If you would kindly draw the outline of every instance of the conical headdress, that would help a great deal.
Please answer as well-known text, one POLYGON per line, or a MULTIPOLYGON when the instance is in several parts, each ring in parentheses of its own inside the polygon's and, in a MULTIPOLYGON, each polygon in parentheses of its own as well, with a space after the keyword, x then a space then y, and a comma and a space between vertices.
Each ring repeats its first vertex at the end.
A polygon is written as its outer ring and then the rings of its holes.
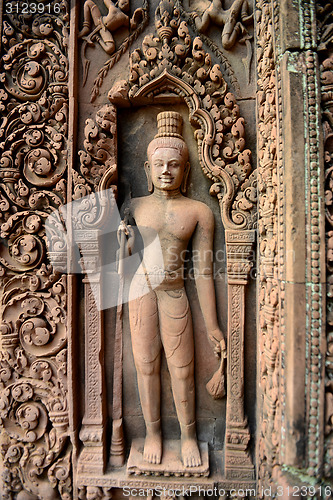
POLYGON ((157 122, 158 132, 155 136, 155 138, 164 137, 176 137, 180 139, 184 140, 181 134, 183 121, 182 116, 178 112, 168 111, 166 112, 162 112, 157 115, 157 122))
POLYGON ((186 154, 186 162, 188 158, 188 149, 183 137, 181 134, 183 121, 182 116, 178 112, 170 111, 167 111, 157 114, 157 122, 158 132, 148 146, 147 153, 148 157, 153 154, 156 149, 163 147, 175 148, 182 154, 186 154))

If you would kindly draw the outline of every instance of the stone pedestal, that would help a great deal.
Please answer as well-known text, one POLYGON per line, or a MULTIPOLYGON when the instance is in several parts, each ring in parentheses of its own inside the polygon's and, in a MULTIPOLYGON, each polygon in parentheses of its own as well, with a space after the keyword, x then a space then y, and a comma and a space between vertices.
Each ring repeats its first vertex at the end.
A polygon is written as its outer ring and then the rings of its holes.
POLYGON ((199 446, 202 463, 199 467, 185 467, 182 462, 180 454, 180 440, 165 440, 163 443, 163 452, 161 464, 150 464, 143 459, 144 439, 137 439, 133 441, 127 465, 127 470, 128 474, 154 476, 163 476, 167 477, 172 476, 179 477, 183 476, 188 477, 205 477, 209 476, 209 467, 208 444, 203 442, 198 442, 199 446))

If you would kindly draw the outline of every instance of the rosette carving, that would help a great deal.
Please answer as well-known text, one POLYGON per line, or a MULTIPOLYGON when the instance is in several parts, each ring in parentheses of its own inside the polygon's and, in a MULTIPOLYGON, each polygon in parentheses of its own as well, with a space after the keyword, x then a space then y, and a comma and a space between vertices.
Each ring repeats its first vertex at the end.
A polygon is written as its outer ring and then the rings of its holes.
POLYGON ((0 410, 0 418, 9 438, 2 447, 3 464, 8 468, 7 473, 8 480, 12 489, 16 486, 18 491, 23 488, 20 483, 15 483, 14 478, 19 476, 25 489, 31 493, 40 495, 43 491, 46 498, 58 498, 56 491, 70 492, 71 487, 68 481, 70 469, 69 449, 64 457, 60 458, 67 443, 66 427, 68 422, 67 408, 65 395, 66 387, 57 377, 62 368, 63 355, 57 356, 51 361, 45 359, 29 363, 28 359, 22 353, 21 349, 17 348, 7 356, 7 363, 12 366, 13 374, 11 378, 7 380, 6 388, 1 391, 0 410), (21 376, 17 381, 14 373, 21 376))
POLYGON ((2 158, 0 167, 11 173, 14 178, 19 179, 22 175, 25 185, 25 192, 22 184, 23 191, 21 190, 22 195, 28 195, 27 181, 31 184, 40 187, 53 187, 62 177, 66 167, 66 155, 65 146, 66 142, 64 136, 57 130, 54 127, 47 125, 30 126, 19 129, 10 134, 0 147, 2 158))
POLYGON ((55 284, 48 292, 30 292, 18 293, 5 302, 3 309, 3 323, 1 329, 3 337, 15 338, 20 340, 20 344, 26 352, 38 356, 52 355, 57 353, 65 346, 66 342, 65 314, 64 285, 62 281, 55 284), (17 317, 17 310, 21 313, 17 317))
MULTIPOLYGON (((37 211, 33 212, 29 211, 24 211, 17 213, 9 218, 1 227, 1 238, 6 241, 6 245, 1 245, 0 252, 0 262, 9 273, 32 271, 40 266, 45 256, 45 230, 44 226, 48 213, 37 211)), ((61 241, 58 245, 64 247, 66 242, 61 241)), ((57 221, 59 227, 61 223, 57 221)), ((55 241, 53 245, 57 246, 55 241)), ((57 226, 53 229, 56 230, 57 226)))

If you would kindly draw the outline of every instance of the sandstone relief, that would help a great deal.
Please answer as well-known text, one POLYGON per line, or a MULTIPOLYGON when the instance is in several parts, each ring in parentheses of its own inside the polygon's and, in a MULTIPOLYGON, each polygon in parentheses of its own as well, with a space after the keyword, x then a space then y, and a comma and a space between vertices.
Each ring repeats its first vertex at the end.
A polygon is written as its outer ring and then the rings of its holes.
POLYGON ((0 128, 1 172, 1 328, 0 382, 1 390, 1 453, 4 470, 0 490, 3 498, 33 499, 44 498, 55 499, 72 497, 71 467, 71 444, 69 438, 69 420, 67 352, 67 277, 54 269, 47 256, 45 221, 50 214, 66 203, 66 180, 68 129, 68 70, 67 47, 69 24, 67 1, 56 6, 51 1, 49 13, 40 13, 34 17, 17 13, 7 5, 8 13, 3 20, 1 65, 1 124, 0 128))
MULTIPOLYGON (((192 237, 192 249, 209 254, 213 240, 212 220, 208 207, 185 195, 188 172, 188 154, 181 130, 181 115, 168 111, 164 101, 171 98, 188 108, 198 152, 198 161, 204 173, 213 183, 209 193, 218 199, 219 213, 227 233, 228 313, 229 317, 226 344, 232 348, 228 351, 226 396, 227 402, 225 452, 225 476, 228 480, 253 479, 253 467, 249 451, 250 435, 244 409, 244 340, 245 288, 252 265, 251 260, 255 221, 255 178, 250 165, 250 151, 246 149, 244 125, 235 98, 228 90, 218 65, 213 65, 199 38, 192 40, 187 24, 181 18, 179 10, 173 2, 163 0, 155 11, 156 34, 145 35, 141 49, 135 49, 131 56, 129 80, 118 82, 109 92, 110 106, 101 108, 95 121, 87 119, 85 149, 80 152, 82 177, 89 180, 89 191, 79 182, 81 194, 103 189, 105 171, 103 157, 118 175, 113 177, 120 196, 124 196, 119 163, 124 150, 119 138, 120 112, 131 104, 135 107, 163 104, 165 110, 158 117, 158 134, 149 147, 146 167, 149 196, 144 187, 141 198, 129 196, 126 205, 131 208, 118 232, 121 252, 137 253, 132 248, 135 221, 139 230, 134 239, 152 240, 152 230, 162 242, 162 263, 157 267, 156 256, 151 261, 144 259, 137 271, 130 287, 129 320, 121 320, 127 307, 117 308, 115 327, 114 350, 123 361, 113 361, 113 380, 112 435, 110 460, 111 470, 121 469, 124 463, 129 474, 146 475, 206 476, 209 472, 209 457, 207 444, 197 442, 193 337, 188 301, 183 286, 183 267, 180 255, 192 237), (122 346, 130 332, 138 385, 142 411, 146 426, 146 435, 128 429, 126 410, 128 385, 134 384, 121 374, 129 362, 122 346), (181 430, 181 441, 171 439, 161 431, 164 419, 159 395, 166 376, 171 377, 171 389, 181 430), (169 189, 176 195, 168 201, 172 214, 181 221, 169 229, 168 238, 163 237, 169 189), (175 249, 178 265, 165 267, 171 247, 175 249), (161 360, 165 356, 169 374, 160 375, 161 360), (160 180, 156 170, 166 163, 167 169, 160 180), (178 173, 170 176, 171 165, 178 173), (205 226, 210 226, 209 235, 205 233, 205 226), (178 202, 185 208, 178 211, 178 202), (169 202, 175 203, 175 212, 169 202), (118 147, 114 141, 118 134, 118 147)), ((217 324, 213 282, 211 272, 213 261, 203 259, 197 270, 197 290, 208 332, 219 354, 222 350, 221 363, 216 362, 214 378, 207 387, 216 398, 224 395, 225 342, 217 324)), ((103 436, 104 416, 98 422, 97 416, 85 419, 84 430, 80 434, 86 445, 78 461, 82 487, 92 484, 89 478, 95 470, 98 475, 109 469, 105 458, 107 445, 103 436), (98 455, 100 468, 95 468, 98 455)), ((105 370, 98 358, 101 347, 91 350, 97 339, 107 335, 103 326, 95 323, 95 327, 87 332, 86 357, 95 356, 94 374, 99 373, 99 385, 105 378, 105 370)), ((94 393, 87 391, 86 408, 89 415, 89 398, 98 401, 103 415, 103 397, 95 386, 94 393)), ((116 484, 111 471, 104 484, 116 484)), ((103 229, 102 217, 99 228, 103 229)))
POLYGON ((132 15, 129 14, 130 6, 129 0, 123 0, 115 4, 110 0, 105 0, 104 6, 100 8, 93 0, 86 0, 83 6, 83 26, 78 35, 82 41, 81 54, 82 52, 83 80, 82 85, 84 86, 87 80, 90 66, 90 61, 87 56, 87 49, 94 47, 97 42, 107 55, 111 56, 103 65, 99 72, 99 76, 95 79, 91 96, 92 101, 98 96, 98 90, 107 74, 113 66, 128 49, 144 29, 148 21, 148 2, 145 0, 143 7, 135 9, 132 15), (115 37, 115 32, 121 30, 121 28, 126 28, 118 46, 116 47, 115 37), (102 15, 106 9, 108 13, 102 15))
POLYGON ((151 196, 132 199, 131 211, 146 248, 142 262, 131 282, 129 301, 130 325, 134 358, 136 366, 140 399, 146 427, 146 435, 143 453, 143 461, 153 464, 162 464, 164 470, 170 469, 170 462, 163 462, 163 444, 161 428, 160 392, 161 380, 160 376, 161 352, 163 348, 169 369, 173 396, 181 432, 181 460, 185 468, 195 468, 201 466, 203 461, 198 446, 196 432, 195 413, 194 350, 191 313, 184 285, 184 263, 181 256, 185 254, 190 238, 193 242, 192 249, 197 255, 195 272, 197 289, 208 335, 218 353, 224 357, 226 350, 224 338, 217 321, 212 270, 213 215, 207 206, 183 196, 186 191, 186 180, 189 168, 187 147, 181 135, 181 116, 174 112, 163 112, 158 115, 158 133, 148 147, 148 161, 145 166, 151 196), (154 236, 159 239, 162 255, 160 260, 157 251, 153 255, 148 247, 154 236))
POLYGON ((181 11, 191 27, 210 48, 218 58, 235 91, 241 95, 240 85, 235 73, 235 69, 230 61, 230 52, 234 50, 237 45, 245 45, 246 49, 246 56, 241 58, 242 64, 246 73, 246 78, 243 84, 249 85, 251 81, 251 67, 253 55, 253 15, 251 12, 248 0, 235 0, 232 2, 223 2, 220 0, 215 0, 210 3, 198 2, 190 3, 187 11, 180 6, 181 11))
MULTIPOLYGON (((221 478, 230 486, 238 481, 254 484, 253 437, 246 415, 244 392, 244 367, 245 293, 253 263, 253 249, 256 220, 256 178, 245 136, 245 122, 235 97, 229 90, 218 62, 208 53, 200 36, 194 37, 177 3, 165 0, 155 6, 155 23, 150 32, 136 40, 148 23, 147 4, 130 11, 127 2, 102 4, 88 0, 80 5, 80 30, 81 63, 85 65, 87 48, 109 58, 93 90, 93 97, 122 54, 136 41, 136 47, 129 55, 129 72, 109 90, 109 102, 99 105, 94 119, 88 117, 77 133, 82 140, 77 157, 72 136, 76 129, 73 80, 68 88, 71 64, 67 61, 70 15, 65 2, 60 12, 28 19, 16 15, 5 17, 1 66, 4 90, 1 94, 3 118, 1 125, 2 199, 1 255, 3 289, 1 334, 2 400, 2 450, 7 498, 29 499, 111 498, 111 488, 121 488, 137 474, 144 479, 156 475, 212 485, 221 478), (138 238, 149 239, 154 231, 160 240, 163 260, 159 267, 145 256, 131 283, 129 301, 111 311, 103 309, 105 249, 103 243, 107 224, 117 210, 124 211, 123 171, 125 146, 122 120, 126 109, 140 112, 143 119, 155 116, 147 133, 158 136, 150 142, 146 166, 148 190, 142 182, 142 196, 133 195, 119 231, 120 253, 119 263, 135 250, 138 238), (184 288, 185 263, 182 259, 189 246, 200 257, 193 266, 196 286, 184 288), (223 274, 215 293, 214 246, 224 253, 223 274), (136 387, 137 415, 129 415, 129 392, 136 387), (188 175, 205 192, 203 196, 196 194, 191 180, 190 193, 187 189, 188 175), (200 381, 196 367, 206 355, 208 361, 200 381), (131 426, 131 417, 144 420, 146 428, 131 426), (164 386, 170 387, 171 405, 165 405, 164 386), (129 241, 136 226, 137 230, 133 250, 129 241), (137 373, 127 370, 133 356, 137 373), (184 140, 182 122, 192 139, 184 140), (190 175, 189 153, 195 164, 190 175), (134 352, 126 351, 130 337, 134 352), (214 241, 214 224, 220 237, 214 241), (220 329, 223 308, 224 335, 220 329), (181 113, 170 110, 179 105, 181 113), (193 321, 190 306, 195 309, 193 321)), ((233 36, 235 46, 240 36, 238 23, 233 36)), ((236 14, 244 22, 247 5, 236 14)), ((129 114, 129 122, 135 125, 135 114, 129 114)), ((144 168, 146 153, 138 158, 144 168)))

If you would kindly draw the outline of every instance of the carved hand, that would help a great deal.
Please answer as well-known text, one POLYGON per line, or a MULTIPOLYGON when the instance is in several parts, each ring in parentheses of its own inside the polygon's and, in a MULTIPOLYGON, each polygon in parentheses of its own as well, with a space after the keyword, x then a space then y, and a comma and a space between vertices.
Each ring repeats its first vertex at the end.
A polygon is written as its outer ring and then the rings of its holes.
POLYGON ((134 231, 131 225, 126 225, 125 221, 121 221, 117 231, 117 238, 120 246, 123 246, 122 245, 124 241, 124 238, 127 243, 124 249, 125 253, 124 257, 125 257, 132 254, 132 250, 134 246, 134 239, 135 241, 134 231))
POLYGON ((208 336, 211 341, 214 345, 214 352, 216 356, 226 357, 226 345, 224 337, 222 332, 218 327, 208 332, 208 336))

